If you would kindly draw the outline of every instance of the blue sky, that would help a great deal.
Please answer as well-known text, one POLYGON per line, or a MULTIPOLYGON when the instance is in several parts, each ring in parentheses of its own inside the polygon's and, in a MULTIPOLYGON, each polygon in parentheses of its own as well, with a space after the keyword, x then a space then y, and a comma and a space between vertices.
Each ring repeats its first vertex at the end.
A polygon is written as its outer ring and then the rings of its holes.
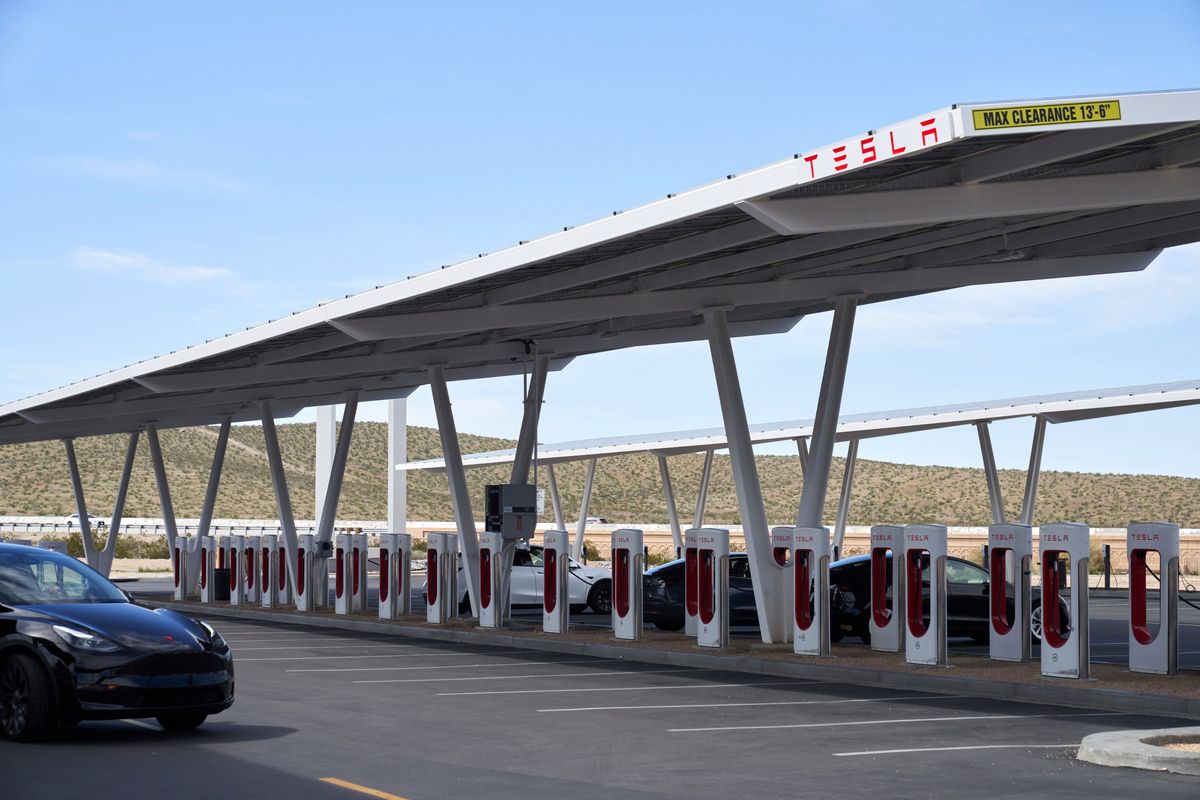
MULTIPOLYGON (((1108 3, 655 3, 539 4, 0 2, 0 274, 4 274, 6 334, 0 342, 0 400, 13 399, 558 229, 951 103, 1200 86, 1200 3, 1108 3)), ((1200 247, 1170 251, 1144 274, 945 293, 861 310, 843 409, 849 412, 1185 379, 1200 376, 1200 247)), ((720 418, 707 350, 697 343, 583 358, 550 380, 541 438, 546 441, 718 425, 720 418)), ((1200 410, 1178 410, 1050 429, 1045 458, 1047 468, 1200 475, 1200 410)), ((739 341, 736 347, 751 421, 807 418, 814 408, 829 321, 827 315, 806 319, 789 335, 739 341)), ((515 436, 519 418, 519 379, 452 385, 460 430, 515 436)), ((860 457, 923 463, 977 465, 977 443, 969 429, 867 441, 860 457)), ((1024 465, 1031 422, 996 425, 997 456, 1003 466, 1024 465)), ((433 424, 425 390, 410 401, 410 422, 433 424)))

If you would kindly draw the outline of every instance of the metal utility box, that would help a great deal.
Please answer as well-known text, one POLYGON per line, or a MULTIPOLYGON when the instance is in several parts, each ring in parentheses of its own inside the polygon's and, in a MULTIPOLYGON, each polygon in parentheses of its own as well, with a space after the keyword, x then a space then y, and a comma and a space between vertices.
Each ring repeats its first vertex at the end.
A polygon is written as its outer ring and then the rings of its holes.
POLYGON ((499 534, 505 539, 528 539, 534 535, 537 521, 537 487, 527 484, 485 485, 485 531, 499 534))

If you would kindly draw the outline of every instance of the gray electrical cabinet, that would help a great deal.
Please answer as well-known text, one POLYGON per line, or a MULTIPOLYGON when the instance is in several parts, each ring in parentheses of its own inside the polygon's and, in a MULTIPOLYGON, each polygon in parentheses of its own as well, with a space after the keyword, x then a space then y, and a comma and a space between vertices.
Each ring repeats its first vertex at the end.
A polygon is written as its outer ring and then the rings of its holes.
POLYGON ((485 531, 499 533, 504 539, 528 539, 534 535, 537 522, 537 487, 529 484, 502 484, 485 486, 485 531))

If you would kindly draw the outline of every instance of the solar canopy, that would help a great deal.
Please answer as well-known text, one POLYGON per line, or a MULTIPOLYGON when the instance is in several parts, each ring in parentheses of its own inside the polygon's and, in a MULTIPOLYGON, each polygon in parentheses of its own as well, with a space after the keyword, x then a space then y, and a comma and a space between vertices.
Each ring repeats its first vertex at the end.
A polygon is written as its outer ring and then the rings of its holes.
POLYGON ((806 315, 829 310, 840 296, 871 303, 963 286, 1141 270, 1164 248, 1200 239, 1200 91, 1181 91, 1023 102, 958 104, 874 130, 595 221, 313 308, 211 341, 0 406, 0 444, 137 430, 149 424, 170 427, 259 418, 261 401, 271 400, 276 416, 288 416, 307 406, 332 404, 354 391, 364 400, 403 397, 428 380, 427 369, 441 364, 450 380, 521 373, 534 353, 550 357, 553 370, 582 355, 628 347, 706 338, 700 311, 726 309, 733 336, 785 332, 806 315))
MULTIPOLYGON (((844 415, 839 420, 836 440, 862 439, 1025 417, 1041 417, 1052 423, 1078 421, 1200 404, 1200 379, 1162 384, 1081 391, 1049 395, 983 401, 960 404, 844 415)), ((727 442, 723 427, 622 437, 610 437, 538 446, 538 463, 549 464, 645 452, 672 455, 726 448, 727 442)), ((813 430, 813 419, 750 425, 752 442, 763 444, 811 437, 813 430)), ((462 460, 466 468, 507 464, 513 461, 514 449, 465 455, 462 460)), ((446 467, 441 458, 397 465, 397 470, 440 470, 446 467)))

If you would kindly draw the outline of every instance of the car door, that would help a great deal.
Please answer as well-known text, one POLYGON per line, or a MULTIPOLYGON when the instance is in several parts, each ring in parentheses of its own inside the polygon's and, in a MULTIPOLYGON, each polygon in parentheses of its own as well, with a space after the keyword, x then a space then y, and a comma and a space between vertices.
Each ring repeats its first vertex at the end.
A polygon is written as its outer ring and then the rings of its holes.
POLYGON ((517 548, 514 552, 510 581, 511 593, 511 601, 513 606, 535 606, 541 604, 542 578, 543 571, 540 551, 536 557, 536 565, 534 555, 529 549, 517 548))
POLYGON ((972 563, 954 558, 948 558, 946 564, 946 576, 948 588, 947 609, 950 622, 973 627, 986 626, 989 612, 989 596, 990 580, 987 572, 972 563))

